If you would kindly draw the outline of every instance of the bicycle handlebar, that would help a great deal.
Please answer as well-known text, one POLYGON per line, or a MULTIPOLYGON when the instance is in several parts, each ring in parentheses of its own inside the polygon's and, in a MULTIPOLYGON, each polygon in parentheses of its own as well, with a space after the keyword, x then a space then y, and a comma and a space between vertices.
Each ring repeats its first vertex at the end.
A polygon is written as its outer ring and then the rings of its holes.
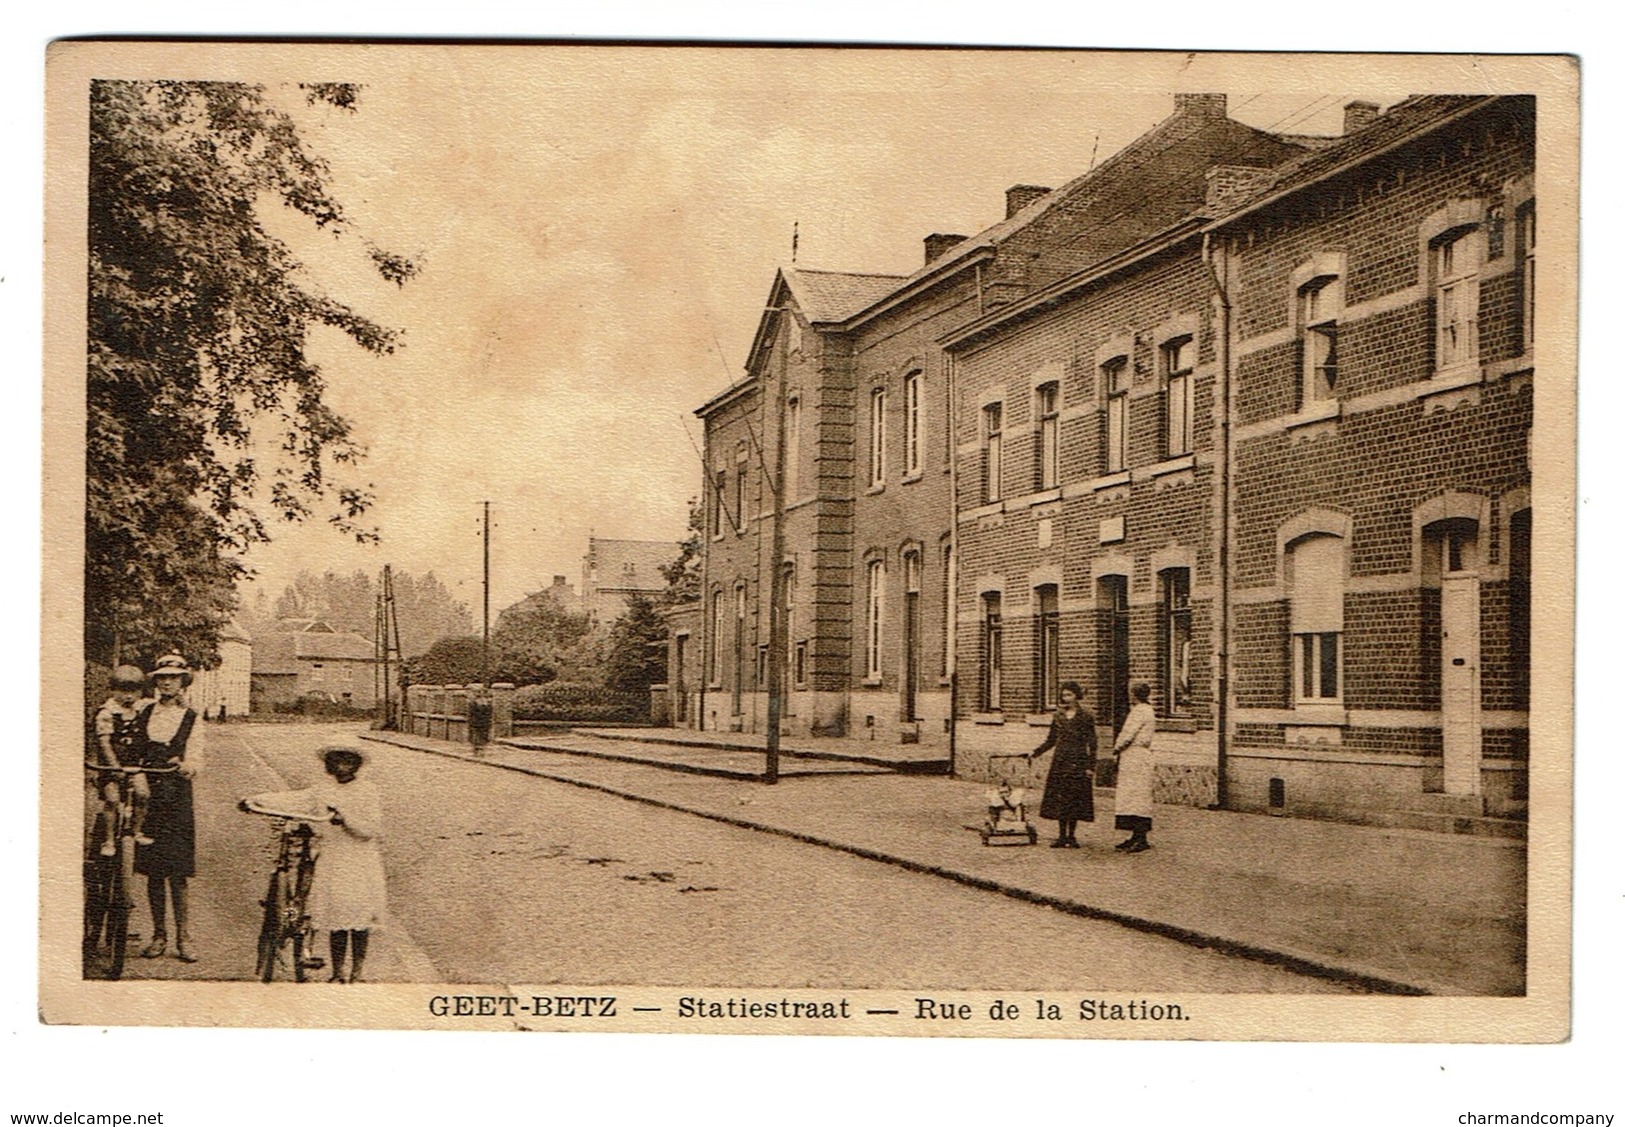
POLYGON ((307 823, 325 821, 331 817, 332 810, 321 814, 315 814, 308 812, 296 813, 277 810, 259 805, 250 801, 245 800, 239 805, 246 812, 257 815, 307 823))
POLYGON ((110 773, 138 774, 143 773, 173 773, 179 770, 179 764, 171 764, 159 766, 115 765, 86 761, 84 765, 87 769, 110 773))

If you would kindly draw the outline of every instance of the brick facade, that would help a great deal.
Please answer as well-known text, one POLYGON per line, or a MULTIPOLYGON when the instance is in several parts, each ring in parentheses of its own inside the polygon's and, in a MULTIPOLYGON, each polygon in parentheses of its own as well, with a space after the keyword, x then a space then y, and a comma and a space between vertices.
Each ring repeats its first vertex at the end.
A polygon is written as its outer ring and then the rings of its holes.
POLYGON ((705 560, 704 701, 693 695, 692 722, 759 732, 763 724, 774 501, 769 484, 780 432, 796 431, 782 533, 794 583, 787 650, 786 731, 951 744, 959 774, 980 774, 988 754, 1034 747, 1058 678, 1083 682, 1106 739, 1131 680, 1153 686, 1162 800, 1314 814, 1349 806, 1425 807, 1431 793, 1496 813, 1516 813, 1527 789, 1529 470, 1534 105, 1527 97, 1425 97, 1349 114, 1349 135, 1316 143, 1262 133, 1227 119, 1222 96, 1188 96, 1162 124, 1090 173, 1058 189, 1012 188, 1005 220, 976 237, 931 236, 924 267, 908 278, 782 270, 770 295, 744 380, 704 405, 709 510, 721 506, 705 560))

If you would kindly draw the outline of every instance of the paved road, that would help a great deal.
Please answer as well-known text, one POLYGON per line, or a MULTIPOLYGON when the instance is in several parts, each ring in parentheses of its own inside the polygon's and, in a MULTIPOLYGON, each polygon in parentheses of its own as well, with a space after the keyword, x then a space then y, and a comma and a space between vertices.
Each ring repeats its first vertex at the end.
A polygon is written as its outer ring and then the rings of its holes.
MULTIPOLYGON (((1190 992, 1335 992, 1331 984, 964 887, 930 876, 541 779, 372 743, 370 770, 385 796, 387 825, 384 847, 393 919, 375 942, 368 978, 378 981, 765 986, 1150 990, 1190 992)), ((195 885, 199 964, 131 958, 129 977, 250 978, 260 896, 270 863, 268 826, 233 809, 235 798, 254 791, 304 785, 320 771, 313 749, 347 733, 331 726, 231 725, 212 731, 210 769, 198 786, 201 874, 195 885)))

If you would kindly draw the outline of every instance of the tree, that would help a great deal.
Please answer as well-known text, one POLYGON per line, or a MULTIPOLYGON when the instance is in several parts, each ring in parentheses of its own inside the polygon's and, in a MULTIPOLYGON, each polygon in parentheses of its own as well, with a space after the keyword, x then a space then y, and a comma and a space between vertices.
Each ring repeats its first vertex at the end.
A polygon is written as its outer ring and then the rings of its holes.
POLYGON ((689 500, 688 534, 681 543, 678 556, 659 570, 669 586, 662 595, 662 600, 667 606, 697 601, 701 594, 701 566, 703 558, 704 509, 697 497, 689 500))
POLYGON ((585 612, 574 612, 563 609, 545 592, 539 592, 501 611, 490 636, 494 677, 520 684, 537 684, 561 678, 572 681, 599 681, 601 664, 591 616, 585 612))
POLYGON ((635 592, 627 597, 627 611, 612 625, 606 646, 604 680, 606 687, 626 692, 644 692, 664 679, 666 626, 654 601, 635 592))
MULTIPOLYGON (((323 620, 336 629, 372 638, 380 585, 378 577, 357 569, 348 576, 329 571, 319 574, 303 569, 272 604, 266 605, 263 592, 257 596, 251 634, 274 629, 277 619, 306 618, 323 620)), ((392 570, 392 584, 402 654, 409 657, 425 654, 435 640, 473 633, 473 618, 468 606, 454 598, 447 587, 430 571, 420 579, 405 571, 392 570)))
MULTIPOLYGON (((307 333, 316 326, 333 326, 370 353, 389 353, 397 335, 311 287, 291 249, 266 231, 258 215, 262 200, 278 201, 335 236, 351 228, 328 188, 328 169, 305 145, 290 114, 272 104, 264 88, 244 83, 98 80, 91 85, 88 229, 85 636, 87 657, 108 663, 147 649, 172 647, 197 659, 209 657, 232 607, 231 582, 246 572, 241 553, 268 536, 266 519, 300 520, 322 507, 335 528, 363 539, 374 535, 360 523, 371 496, 333 475, 362 455, 348 424, 325 403, 323 372, 306 358, 307 333)), ((308 104, 354 113, 359 89, 332 83, 303 87, 308 104)), ((402 285, 417 269, 409 260, 369 246, 371 260, 381 277, 402 285)))
POLYGON ((425 654, 409 659, 406 663, 407 679, 413 684, 446 685, 478 682, 481 674, 481 657, 482 641, 479 636, 466 635, 439 639, 431 645, 425 654))

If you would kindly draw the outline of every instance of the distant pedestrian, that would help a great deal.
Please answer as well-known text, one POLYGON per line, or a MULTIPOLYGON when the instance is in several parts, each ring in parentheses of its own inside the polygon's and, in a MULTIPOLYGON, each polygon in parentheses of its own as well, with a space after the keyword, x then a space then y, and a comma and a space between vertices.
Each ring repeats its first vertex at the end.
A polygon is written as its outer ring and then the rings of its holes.
POLYGON ((1039 813, 1041 817, 1058 821, 1058 835, 1051 848, 1080 848, 1075 834, 1078 821, 1094 821, 1093 786, 1097 748, 1094 716, 1081 705, 1083 689, 1077 682, 1067 681, 1059 687, 1059 705, 1045 741, 1029 755, 1029 761, 1053 750, 1054 756, 1047 776, 1039 813))
POLYGON ((1117 829, 1130 831, 1131 836, 1115 848, 1128 854, 1142 852, 1151 848, 1146 836, 1152 826, 1152 790, 1153 766, 1151 746, 1156 727, 1156 717, 1150 702, 1150 685, 1140 681, 1131 690, 1134 701, 1114 744, 1118 759, 1116 786, 1115 825, 1117 829))

